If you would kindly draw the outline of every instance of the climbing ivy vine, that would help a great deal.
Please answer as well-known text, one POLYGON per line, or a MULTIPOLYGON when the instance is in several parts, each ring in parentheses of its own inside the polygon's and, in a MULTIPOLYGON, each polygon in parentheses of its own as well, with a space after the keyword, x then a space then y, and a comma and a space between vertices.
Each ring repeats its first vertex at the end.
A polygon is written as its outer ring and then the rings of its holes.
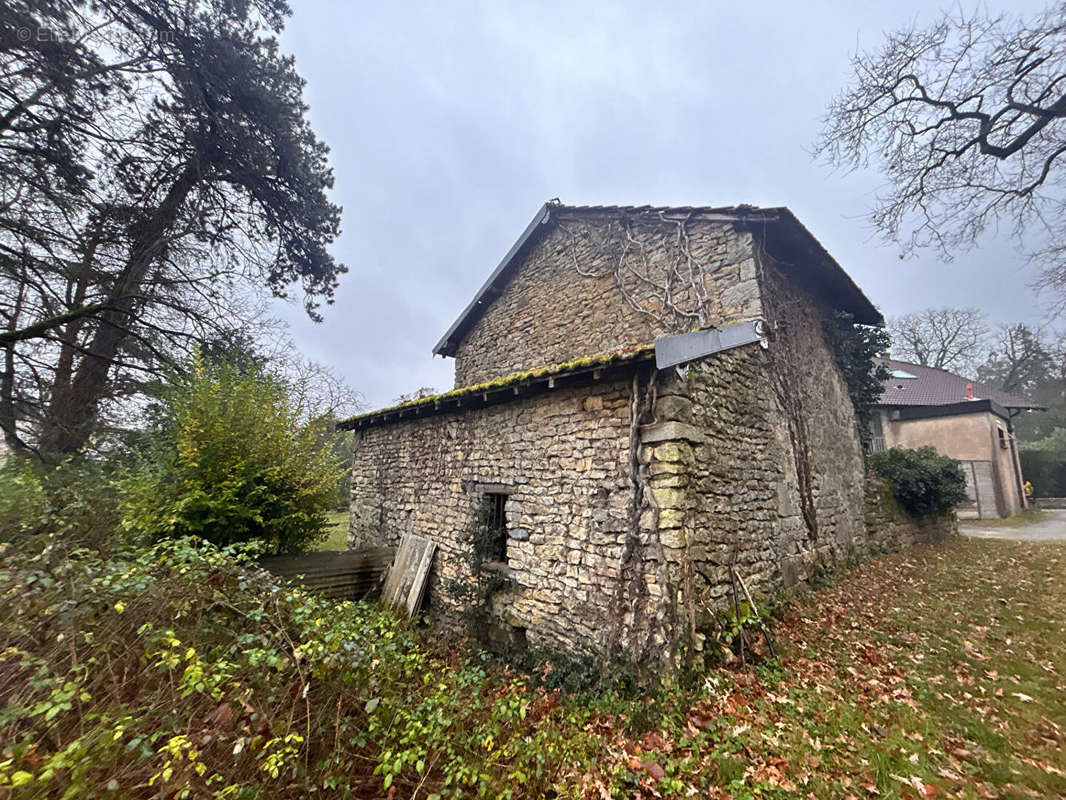
POLYGON ((825 321, 824 328, 827 340, 845 380, 850 398, 854 407, 858 432, 864 451, 868 449, 870 437, 870 423, 883 390, 882 382, 890 377, 888 371, 874 360, 878 354, 888 349, 891 339, 883 328, 857 324, 849 313, 837 311, 825 321))

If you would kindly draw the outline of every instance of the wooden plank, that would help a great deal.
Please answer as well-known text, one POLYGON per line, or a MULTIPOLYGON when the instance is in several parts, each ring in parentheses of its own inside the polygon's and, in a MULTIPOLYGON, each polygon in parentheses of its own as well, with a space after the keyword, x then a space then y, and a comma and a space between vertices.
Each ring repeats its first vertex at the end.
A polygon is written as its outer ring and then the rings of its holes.
POLYGON ((430 542, 430 546, 424 550, 416 573, 413 586, 406 606, 409 617, 414 615, 421 605, 424 595, 429 572, 432 560, 436 547, 436 543, 430 542))
POLYGON ((406 608, 409 615, 413 615, 422 599, 433 556, 436 550, 436 542, 406 533, 402 538, 393 563, 389 570, 382 596, 383 601, 388 605, 406 608))

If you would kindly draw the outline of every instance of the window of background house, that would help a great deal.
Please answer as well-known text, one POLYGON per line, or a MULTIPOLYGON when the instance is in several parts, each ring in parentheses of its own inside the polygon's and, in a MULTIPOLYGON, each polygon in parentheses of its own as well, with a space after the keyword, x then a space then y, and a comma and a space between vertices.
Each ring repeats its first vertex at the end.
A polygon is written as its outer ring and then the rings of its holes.
POLYGON ((506 507, 507 495, 502 493, 485 493, 485 499, 487 519, 491 534, 491 546, 488 553, 488 560, 503 563, 507 562, 507 540, 506 507))

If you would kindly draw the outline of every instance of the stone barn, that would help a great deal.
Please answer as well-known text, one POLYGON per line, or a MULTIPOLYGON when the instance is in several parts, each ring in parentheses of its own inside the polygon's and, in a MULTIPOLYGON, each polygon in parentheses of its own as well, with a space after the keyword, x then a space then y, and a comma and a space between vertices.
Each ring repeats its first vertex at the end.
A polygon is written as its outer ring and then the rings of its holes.
POLYGON ((349 544, 396 544, 405 533, 432 539, 438 546, 429 586, 429 603, 447 619, 465 602, 453 587, 487 572, 498 578, 489 602, 492 620, 515 640, 581 652, 671 664, 700 649, 708 616, 731 602, 735 572, 753 593, 802 581, 820 564, 863 553, 872 545, 864 523, 864 467, 853 407, 825 331, 839 311, 860 323, 881 324, 881 316, 846 273, 788 209, 749 207, 574 207, 552 202, 543 206, 433 352, 455 359, 455 389, 345 420, 342 427, 356 431, 349 544))

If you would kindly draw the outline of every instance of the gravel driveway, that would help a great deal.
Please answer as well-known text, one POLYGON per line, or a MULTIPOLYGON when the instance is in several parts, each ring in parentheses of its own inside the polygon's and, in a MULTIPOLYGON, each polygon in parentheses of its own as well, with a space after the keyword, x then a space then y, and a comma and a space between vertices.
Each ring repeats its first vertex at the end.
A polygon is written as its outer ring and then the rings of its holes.
POLYGON ((1042 541, 1066 541, 1066 509, 1047 509, 1040 521, 1015 525, 987 525, 987 521, 975 520, 960 520, 960 532, 964 535, 977 538, 990 538, 1037 542, 1042 541))

